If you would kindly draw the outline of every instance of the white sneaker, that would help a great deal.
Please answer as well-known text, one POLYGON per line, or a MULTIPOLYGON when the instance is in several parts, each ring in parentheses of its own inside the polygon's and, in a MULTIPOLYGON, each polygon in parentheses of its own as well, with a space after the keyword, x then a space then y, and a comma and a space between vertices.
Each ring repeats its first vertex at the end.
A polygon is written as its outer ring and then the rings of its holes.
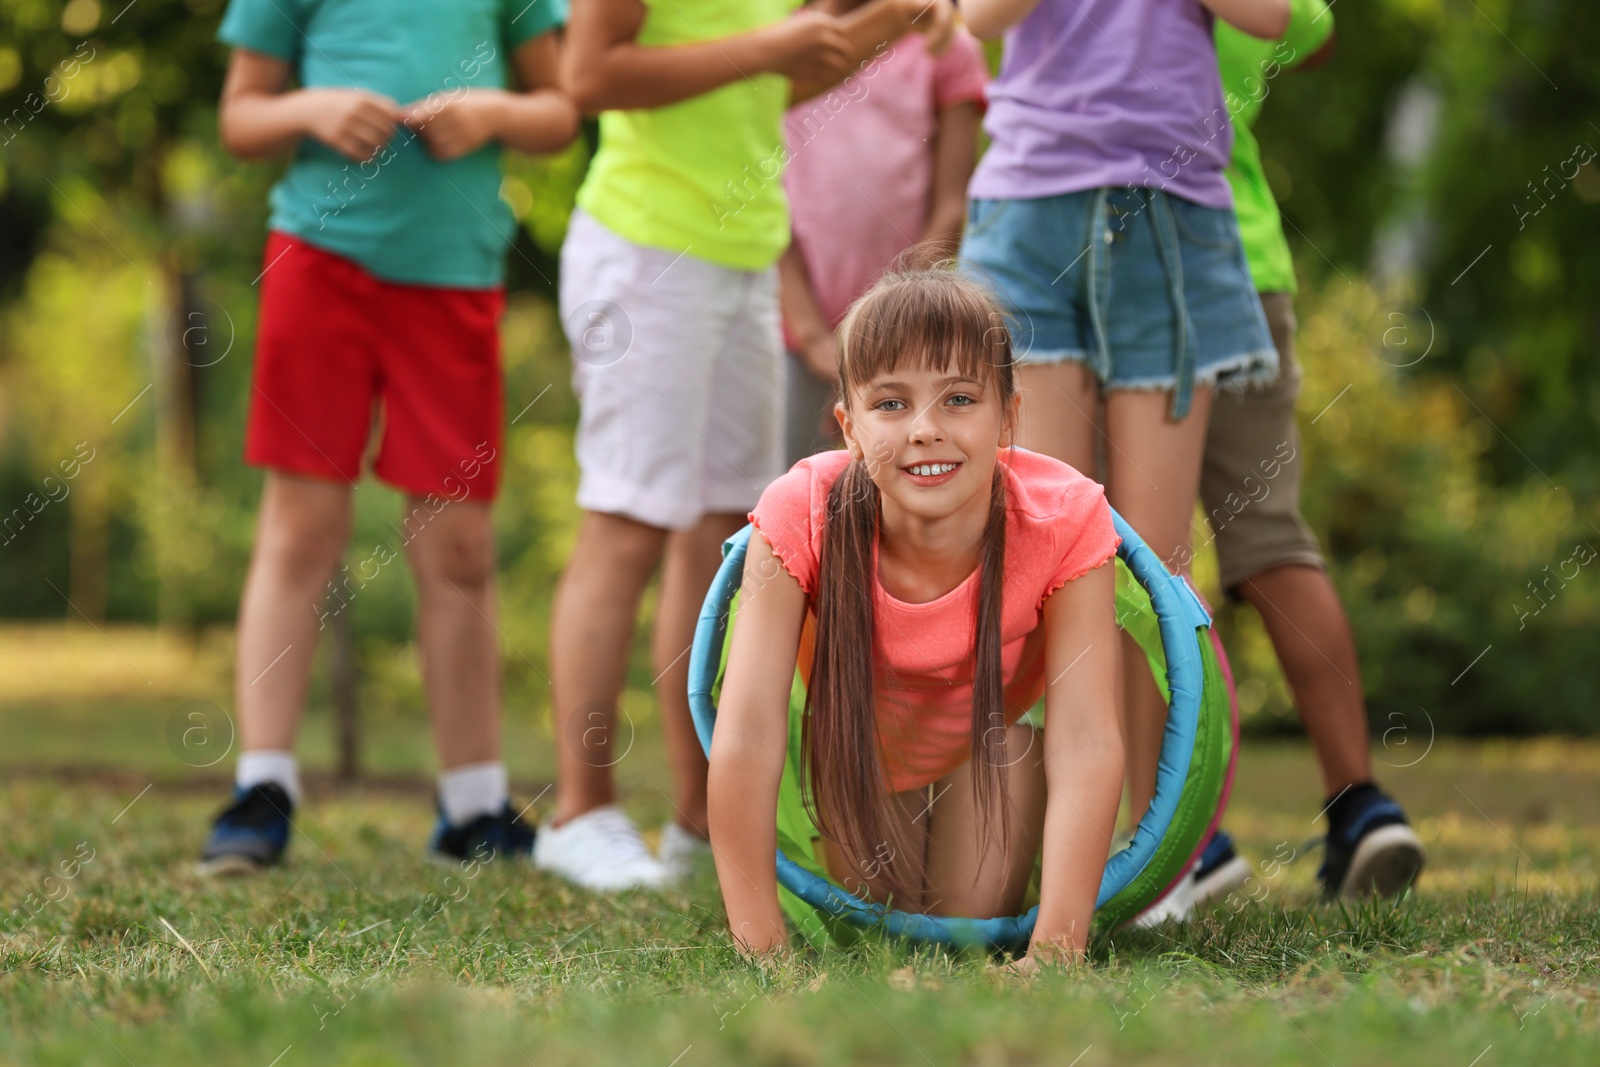
POLYGON ((558 828, 547 822, 540 825, 534 847, 534 861, 537 867, 554 873, 583 888, 598 891, 617 891, 635 888, 659 888, 671 881, 667 868, 650 853, 632 821, 616 806, 607 804, 569 820, 558 828))
POLYGON ((680 880, 693 874, 701 859, 712 855, 709 841, 673 822, 669 822, 663 828, 656 858, 666 867, 671 879, 680 880))
POLYGON ((1187 921, 1194 908, 1195 874, 1192 867, 1166 895, 1156 901, 1129 921, 1127 925, 1136 928, 1153 928, 1168 923, 1182 923, 1187 921))

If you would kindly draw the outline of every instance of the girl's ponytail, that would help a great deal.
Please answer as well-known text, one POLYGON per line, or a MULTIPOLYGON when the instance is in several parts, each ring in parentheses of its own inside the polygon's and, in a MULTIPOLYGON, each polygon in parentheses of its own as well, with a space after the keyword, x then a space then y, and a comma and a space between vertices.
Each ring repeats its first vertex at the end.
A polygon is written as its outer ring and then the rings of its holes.
POLYGON ((872 567, 881 507, 879 492, 863 461, 853 460, 830 489, 816 600, 818 634, 802 731, 802 757, 809 775, 808 806, 818 830, 840 847, 858 877, 845 888, 860 891, 863 882, 902 900, 922 874, 922 858, 903 847, 888 812, 888 798, 876 727, 873 645, 875 575, 872 567))
POLYGON ((1009 841, 1010 809, 1006 802, 1007 732, 1002 675, 1002 628, 1007 506, 1002 467, 998 463, 994 472, 989 513, 986 521, 977 611, 971 737, 974 796, 981 814, 980 848, 984 848, 992 838, 994 813, 999 810, 1002 841, 1009 841))

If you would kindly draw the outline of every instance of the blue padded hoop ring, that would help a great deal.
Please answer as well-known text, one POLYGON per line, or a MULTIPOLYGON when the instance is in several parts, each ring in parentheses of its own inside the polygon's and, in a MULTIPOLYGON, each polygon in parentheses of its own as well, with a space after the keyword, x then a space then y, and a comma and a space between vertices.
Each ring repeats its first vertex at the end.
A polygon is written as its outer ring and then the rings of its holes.
MULTIPOLYGON (((1149 595, 1156 612, 1166 660, 1171 699, 1159 761, 1155 794, 1130 843, 1108 859, 1096 902, 1097 909, 1124 889, 1149 863, 1172 822, 1190 766, 1199 722, 1204 668, 1194 631, 1210 624, 1211 618, 1185 580, 1172 575, 1126 522, 1112 510, 1113 524, 1122 541, 1117 553, 1149 595)), ((980 919, 945 917, 900 911, 864 901, 794 863, 779 849, 776 855, 777 881, 806 903, 857 926, 878 928, 894 936, 942 944, 1020 945, 1031 937, 1038 907, 1021 916, 980 919)), ((717 677, 732 598, 740 586, 752 527, 747 525, 723 544, 724 557, 699 617, 689 665, 689 700, 698 737, 709 758, 717 710, 711 696, 717 677)))

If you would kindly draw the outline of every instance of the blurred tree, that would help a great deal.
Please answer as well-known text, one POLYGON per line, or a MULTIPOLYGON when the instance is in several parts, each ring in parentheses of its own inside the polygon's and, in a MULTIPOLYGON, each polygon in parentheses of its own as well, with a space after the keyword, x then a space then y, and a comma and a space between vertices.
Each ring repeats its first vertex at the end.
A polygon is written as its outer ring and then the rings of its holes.
MULTIPOLYGON (((184 136, 209 123, 220 88, 224 54, 212 40, 224 0, 140 0, 136 3, 71 0, 64 5, 38 0, 0 0, 0 12, 10 30, 0 55, 0 109, 7 157, 6 180, 17 192, 2 204, 15 210, 50 202, 57 217, 75 210, 60 194, 49 198, 50 186, 69 176, 88 182, 111 201, 157 264, 166 310, 159 345, 165 446, 176 461, 192 466, 195 416, 192 362, 183 358, 187 313, 194 310, 191 278, 197 267, 185 246, 172 238, 177 230, 165 178, 168 155, 184 136)), ((26 225, 0 221, 0 227, 27 230, 26 225)), ((27 264, 6 263, 7 273, 27 264)))
MULTIPOLYGON (((165 179, 168 155, 181 138, 207 123, 219 90, 223 56, 212 40, 223 0, 142 0, 110 9, 96 0, 70 0, 65 5, 39 0, 0 0, 0 17, 9 29, 0 51, 0 141, 5 147, 0 230, 22 234, 23 245, 0 263, 0 286, 29 270, 42 245, 37 235, 55 224, 92 228, 155 289, 144 310, 150 327, 144 344, 92 345, 76 352, 96 364, 95 384, 117 381, 120 369, 109 365, 145 351, 153 358, 147 370, 157 412, 159 476, 182 484, 193 480, 198 395, 187 330, 195 307, 193 277, 197 266, 178 233, 165 179), (91 198, 117 219, 118 240, 113 240, 83 204, 91 198)), ((102 616, 107 602, 106 519, 102 508, 85 498, 73 512, 71 585, 83 598, 86 614, 102 616)), ((63 328, 72 329, 83 315, 64 309, 63 328)), ((87 286, 78 293, 79 301, 98 290, 87 286)))
POLYGON ((1450 8, 1426 72, 1444 100, 1438 142, 1426 169, 1433 238, 1419 301, 1435 315, 1449 343, 1429 372, 1458 377, 1479 414, 1505 435, 1492 455, 1494 477, 1505 485, 1548 478, 1585 500, 1600 492, 1600 364, 1592 357, 1600 342, 1600 243, 1600 137, 1600 8, 1593 4, 1481 0, 1481 10, 1450 8))
POLYGON ((69 194, 100 233, 59 229, 60 245, 41 255, 29 273, 22 298, 3 318, 18 391, 28 401, 19 413, 33 466, 44 506, 67 508, 71 567, 66 590, 58 590, 71 601, 55 607, 68 617, 101 621, 107 613, 110 534, 114 509, 127 502, 134 447, 143 420, 133 417, 140 404, 151 404, 148 372, 132 360, 106 357, 143 350, 142 335, 157 289, 145 265, 124 258, 113 249, 111 234, 121 235, 107 205, 89 189, 68 183, 69 194), (76 458, 76 474, 67 478, 68 462, 76 458))

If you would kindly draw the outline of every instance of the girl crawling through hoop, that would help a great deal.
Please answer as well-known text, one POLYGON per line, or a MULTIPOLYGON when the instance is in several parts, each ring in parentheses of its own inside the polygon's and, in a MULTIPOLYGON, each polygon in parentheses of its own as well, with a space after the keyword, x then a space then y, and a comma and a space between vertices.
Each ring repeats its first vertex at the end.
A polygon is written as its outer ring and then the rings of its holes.
POLYGON ((840 327, 840 422, 848 448, 805 458, 767 488, 757 504, 710 760, 710 830, 730 928, 741 949, 756 954, 788 946, 774 870, 776 806, 787 747, 789 693, 797 661, 808 683, 802 748, 807 797, 832 879, 854 892, 908 911, 983 918, 1017 913, 1042 846, 1041 908, 1024 967, 1083 953, 1123 785, 1124 760, 1115 690, 1119 661, 1112 560, 1119 542, 1101 486, 1062 462, 1012 446, 1019 411, 1010 335, 985 288, 946 269, 889 274, 855 304, 840 327), (1044 694, 1048 729, 1041 735, 1017 720, 1044 694))

